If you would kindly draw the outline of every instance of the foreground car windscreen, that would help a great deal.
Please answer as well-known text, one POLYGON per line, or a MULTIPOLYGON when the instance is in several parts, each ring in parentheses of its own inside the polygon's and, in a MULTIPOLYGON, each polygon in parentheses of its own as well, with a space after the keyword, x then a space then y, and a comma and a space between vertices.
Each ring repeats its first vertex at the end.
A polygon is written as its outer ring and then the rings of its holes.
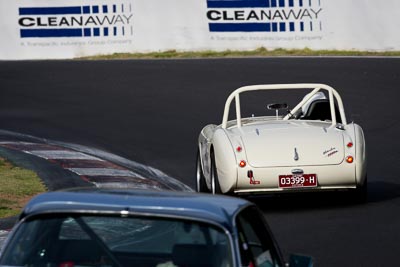
POLYGON ((3 253, 0 261, 0 265, 17 266, 54 266, 61 267, 84 266, 189 266, 194 265, 199 266, 232 266, 232 255, 229 237, 220 229, 208 224, 185 220, 142 217, 127 217, 85 216, 73 215, 71 216, 49 216, 28 220, 19 226, 3 253))

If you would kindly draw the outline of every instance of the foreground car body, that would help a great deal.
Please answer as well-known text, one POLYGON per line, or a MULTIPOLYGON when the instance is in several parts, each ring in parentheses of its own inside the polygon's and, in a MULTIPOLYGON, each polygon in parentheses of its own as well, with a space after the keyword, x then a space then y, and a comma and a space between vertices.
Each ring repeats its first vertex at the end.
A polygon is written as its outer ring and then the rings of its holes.
MULTIPOLYGON (((244 200, 227 197, 192 193, 139 191, 110 191, 90 189, 84 189, 71 192, 54 192, 41 195, 30 201, 21 214, 19 222, 8 237, 0 256, 0 265, 19 266, 160 266, 283 266, 283 261, 278 248, 262 216, 254 205, 244 200)), ((311 266, 306 258, 306 266, 311 266)), ((298 262, 299 258, 295 258, 293 262, 298 262)))
MULTIPOLYGON (((223 118, 221 125, 210 124, 203 128, 198 139, 197 175, 196 179, 197 191, 201 192, 247 194, 260 193, 275 193, 348 189, 354 189, 357 198, 364 199, 366 192, 366 153, 364 136, 361 127, 354 123, 347 123, 342 100, 339 94, 332 87, 322 84, 278 84, 276 85, 258 85, 241 87, 233 92, 226 101, 223 118), (246 91, 289 90, 312 89, 286 116, 269 116, 241 118, 240 95, 246 91), (234 99, 236 114, 236 120, 228 121, 230 106, 234 99), (327 97, 322 92, 327 92, 327 97)), ((287 108, 287 104, 273 104, 268 106, 269 110, 287 108)))

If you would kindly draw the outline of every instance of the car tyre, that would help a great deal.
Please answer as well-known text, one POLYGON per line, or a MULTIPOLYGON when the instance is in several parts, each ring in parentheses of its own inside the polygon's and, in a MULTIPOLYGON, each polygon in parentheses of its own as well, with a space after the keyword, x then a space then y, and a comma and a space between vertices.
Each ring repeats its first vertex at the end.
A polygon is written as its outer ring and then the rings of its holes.
POLYGON ((353 191, 353 194, 354 202, 360 204, 365 203, 367 202, 368 188, 367 177, 366 177, 362 186, 356 188, 354 193, 353 191))
POLYGON ((196 191, 199 192, 209 192, 205 179, 204 174, 202 168, 200 155, 200 151, 199 150, 197 154, 196 165, 196 191))
POLYGON ((211 190, 212 194, 222 194, 222 193, 219 182, 218 177, 217 169, 215 161, 215 156, 213 152, 211 155, 211 172, 210 170, 211 178, 211 190))

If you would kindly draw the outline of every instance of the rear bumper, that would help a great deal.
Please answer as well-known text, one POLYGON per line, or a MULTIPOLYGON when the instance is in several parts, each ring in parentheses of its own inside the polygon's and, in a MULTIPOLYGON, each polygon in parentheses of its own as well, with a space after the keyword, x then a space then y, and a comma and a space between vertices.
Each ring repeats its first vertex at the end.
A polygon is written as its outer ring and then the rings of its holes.
POLYGON ((351 164, 344 162, 338 165, 318 166, 297 166, 285 167, 263 168, 254 168, 248 165, 247 167, 238 169, 238 177, 236 187, 232 189, 234 193, 257 193, 274 192, 279 193, 321 191, 348 189, 353 189, 357 187, 355 164, 351 164), (290 175, 294 169, 302 169, 304 174, 316 174, 317 180, 317 185, 313 187, 279 188, 279 175, 290 175), (254 178, 250 179, 247 174, 250 169, 253 173, 254 178))
POLYGON ((301 193, 316 192, 329 191, 331 192, 336 191, 340 191, 356 189, 356 186, 334 186, 330 187, 324 186, 316 186, 318 187, 288 188, 267 188, 245 189, 239 189, 234 191, 234 193, 239 195, 260 194, 280 194, 301 193))

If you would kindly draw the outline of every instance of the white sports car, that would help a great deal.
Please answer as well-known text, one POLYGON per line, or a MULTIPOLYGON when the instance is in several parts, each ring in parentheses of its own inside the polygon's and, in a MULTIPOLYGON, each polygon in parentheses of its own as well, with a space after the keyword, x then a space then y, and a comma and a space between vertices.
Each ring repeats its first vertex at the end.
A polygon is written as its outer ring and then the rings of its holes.
POLYGON ((365 200, 367 183, 366 164, 366 151, 363 131, 359 125, 347 122, 341 97, 336 90, 326 84, 273 84, 271 85, 254 85, 241 87, 231 93, 226 102, 221 126, 212 124, 204 127, 199 136, 198 145, 196 185, 199 192, 205 192, 243 195, 257 193, 275 193, 307 191, 340 190, 353 190, 357 199, 361 201, 365 200), (240 100, 241 93, 263 90, 279 90, 290 92, 307 89, 311 90, 291 111, 286 103, 268 104, 268 108, 276 111, 276 116, 252 116, 242 119, 240 100), (236 119, 228 120, 232 101, 235 101, 236 119), (279 115, 280 108, 287 111, 284 116, 279 115))

